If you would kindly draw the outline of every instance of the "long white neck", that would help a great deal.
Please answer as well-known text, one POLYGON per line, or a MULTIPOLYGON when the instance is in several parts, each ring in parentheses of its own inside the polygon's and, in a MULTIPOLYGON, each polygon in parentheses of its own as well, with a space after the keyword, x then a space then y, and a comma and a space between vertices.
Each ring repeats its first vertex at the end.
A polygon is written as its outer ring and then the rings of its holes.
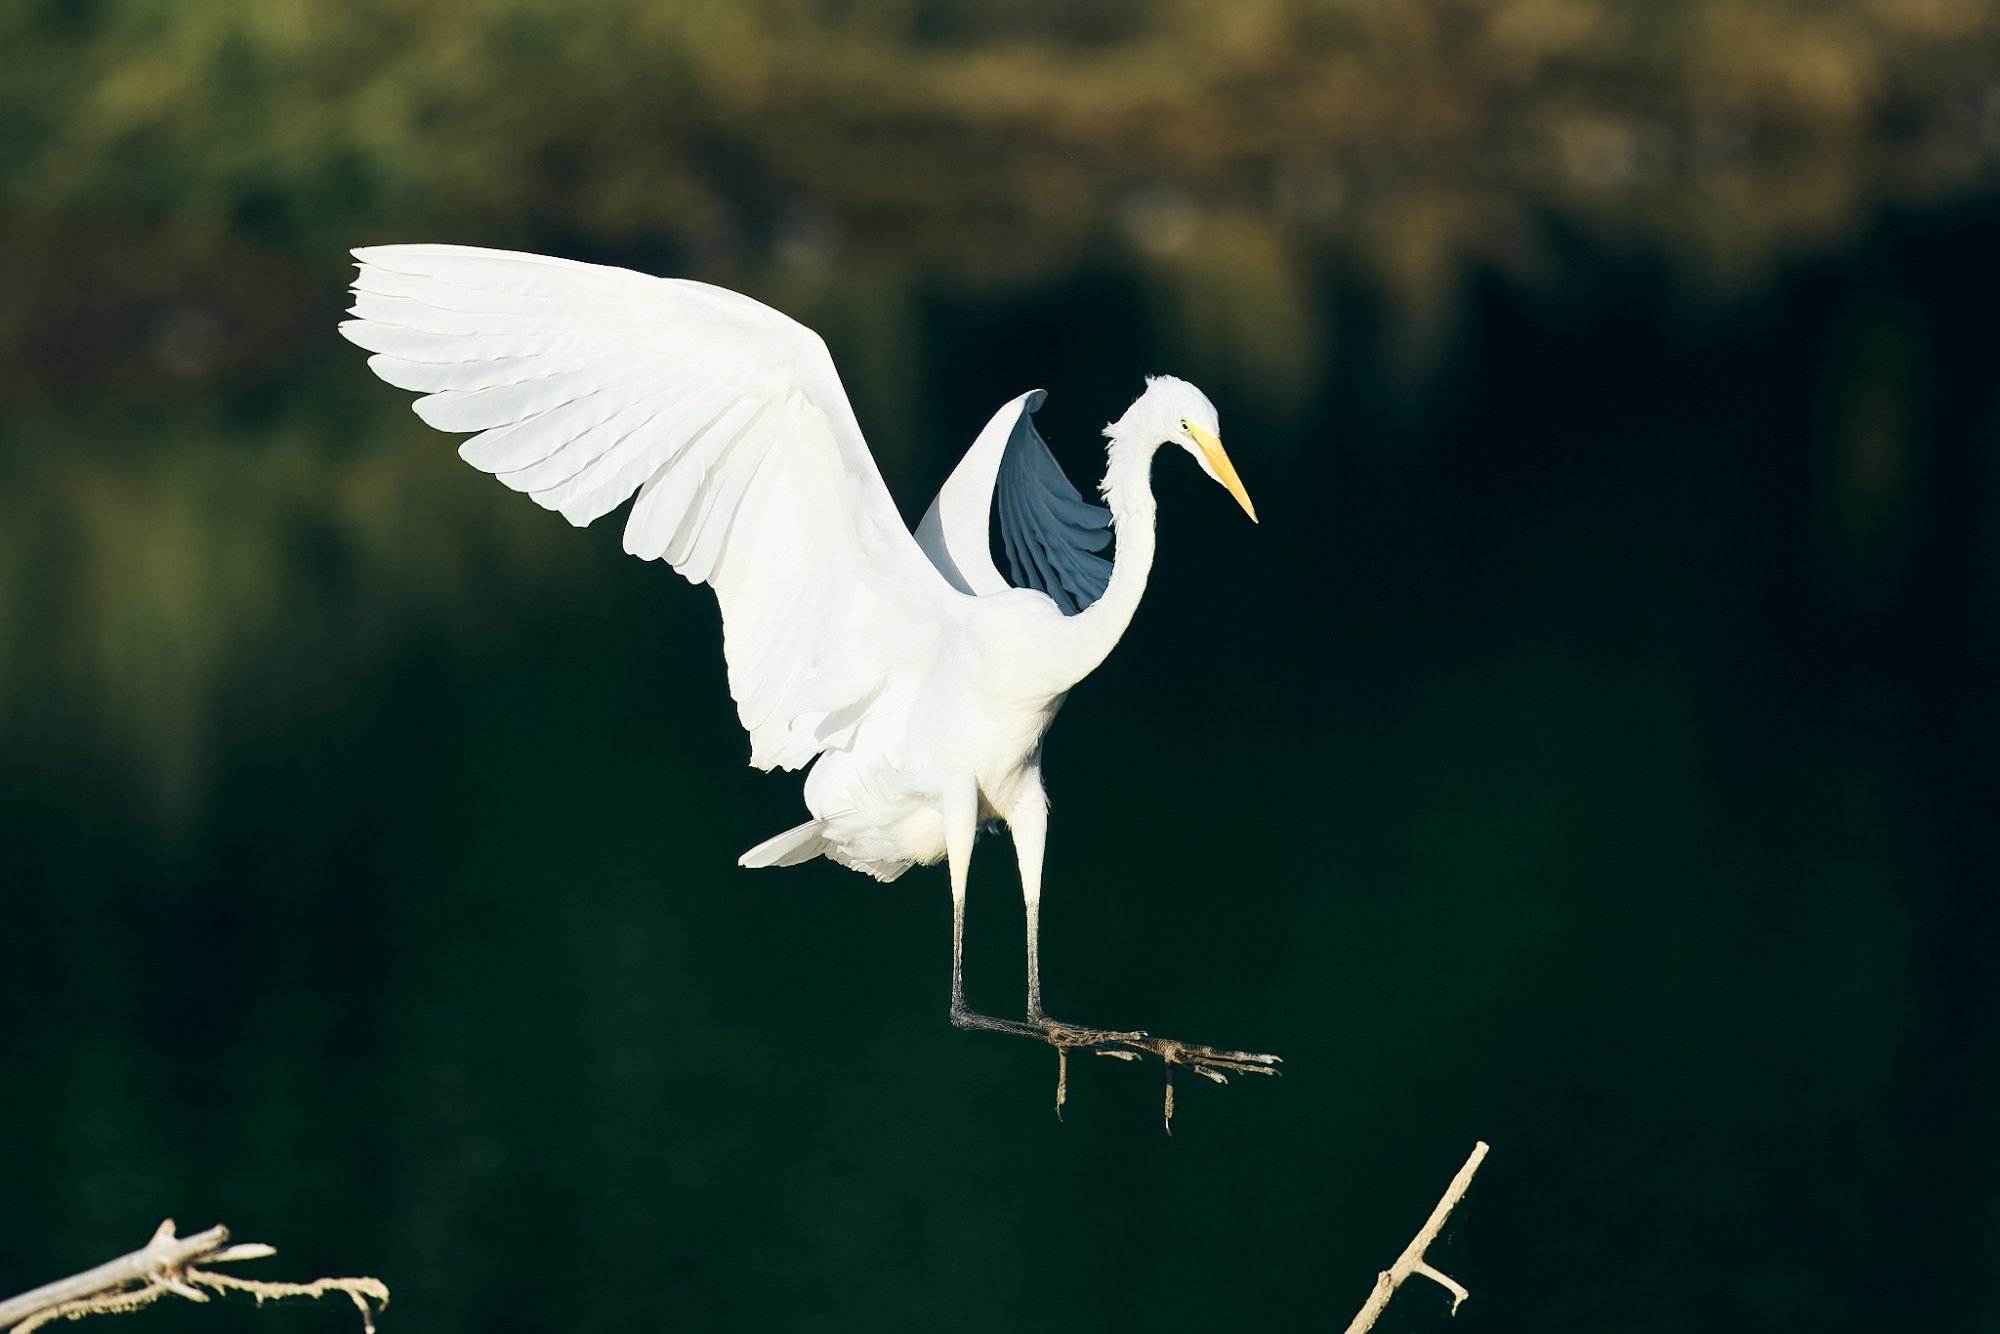
POLYGON ((1077 683, 1100 665, 1125 632, 1145 591, 1155 553, 1156 502, 1150 483, 1150 470, 1159 441, 1113 433, 1110 441, 1108 464, 1101 491, 1112 513, 1114 540, 1113 569, 1104 594, 1092 605, 1064 622, 1061 648, 1057 656, 1064 690, 1077 683))

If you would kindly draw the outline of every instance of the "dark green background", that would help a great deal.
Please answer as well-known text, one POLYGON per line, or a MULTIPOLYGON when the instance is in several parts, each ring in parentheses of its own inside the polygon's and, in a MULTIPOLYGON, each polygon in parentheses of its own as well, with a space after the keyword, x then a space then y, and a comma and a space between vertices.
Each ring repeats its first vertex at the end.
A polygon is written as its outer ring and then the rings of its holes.
MULTIPOLYGON (((1595 5, 1244 6, 1277 26, 1250 38, 1200 7, 863 5, 444 9, 374 0, 280 23, 275 6, 28 5, 7 22, 0 433, 0 1294, 135 1248, 163 1215, 279 1245, 269 1275, 370 1272, 395 1291, 383 1331, 1341 1328, 1479 1137, 1494 1153, 1434 1257, 1474 1292, 1452 1329, 1976 1328, 2000 1238, 1992 777, 2000 664, 2000 286, 1993 94, 1966 72, 1988 7, 1931 5, 1935 31, 1879 7, 1661 4, 1650 28, 1595 5), (1183 1086, 1173 1139, 1160 1133, 1158 1069, 1079 1060, 1061 1123, 1046 1049, 947 1027, 948 903, 941 869, 885 887, 825 864, 753 875, 734 856, 799 817, 798 778, 753 774, 727 701, 713 600, 467 470, 337 336, 345 244, 423 238, 520 245, 728 282, 824 330, 899 502, 913 518, 995 405, 1030 386, 1052 391, 1042 427, 1078 479, 1098 475, 1097 429, 1161 370, 1207 388, 1263 522, 1254 528, 1178 455, 1160 459, 1162 555, 1135 626, 1052 731, 1045 982, 1058 1015, 1283 1053, 1282 1081, 1183 1086), (1524 75, 1503 20, 1558 34, 1524 75)), ((1009 1013, 1022 989, 1019 900, 1005 839, 983 839, 975 865, 968 970, 974 1003, 1009 1013)), ((123 1316, 155 1330, 350 1329, 351 1310, 226 1307, 123 1316)), ((1446 1301, 1419 1284, 1383 1327, 1438 1328, 1446 1301)))

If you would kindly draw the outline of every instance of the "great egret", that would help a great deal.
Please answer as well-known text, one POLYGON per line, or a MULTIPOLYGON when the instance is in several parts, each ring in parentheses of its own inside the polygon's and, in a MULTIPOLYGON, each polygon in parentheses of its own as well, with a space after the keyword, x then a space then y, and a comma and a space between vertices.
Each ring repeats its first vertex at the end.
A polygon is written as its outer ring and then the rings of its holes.
POLYGON ((743 853, 744 867, 789 866, 820 855, 888 882, 913 866, 948 860, 953 906, 951 1022, 1113 1056, 1152 1051, 1171 1066, 1184 1064, 1220 1081, 1222 1070, 1271 1073, 1278 1058, 1054 1021, 1043 1010, 1037 941, 1047 810, 1040 774, 1041 739, 1068 691, 1103 661, 1134 616, 1155 554, 1154 452, 1180 446, 1255 519, 1255 510, 1219 438, 1216 408, 1192 383, 1161 375, 1111 425, 1102 506, 1081 499, 1032 424, 1043 391, 1019 395, 992 416, 913 535, 901 520, 864 441, 825 344, 814 332, 751 298, 710 285, 530 254, 441 245, 358 248, 352 319, 340 327, 385 382, 425 394, 413 404, 422 420, 445 431, 478 432, 459 446, 463 459, 582 527, 638 495, 625 524, 624 549, 714 588, 721 605, 729 684, 758 769, 812 767, 803 792, 813 818, 743 853), (1012 829, 1026 910, 1026 1021, 1000 1020, 969 1009, 963 989, 963 931, 969 861, 978 827, 997 818, 1012 829), (1002 577, 989 552, 989 514, 996 516, 1014 581, 1002 577))

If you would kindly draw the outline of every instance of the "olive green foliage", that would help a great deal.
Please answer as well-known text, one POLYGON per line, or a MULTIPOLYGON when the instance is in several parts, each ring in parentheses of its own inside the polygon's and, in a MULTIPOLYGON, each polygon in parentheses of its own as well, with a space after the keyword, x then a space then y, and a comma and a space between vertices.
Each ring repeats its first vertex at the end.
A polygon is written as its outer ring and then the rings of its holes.
POLYGON ((1406 372, 1448 347, 1465 274, 1484 265, 1532 278, 1559 266, 1566 237, 1665 253, 1709 290, 1732 291, 1784 260, 1840 246, 1886 202, 1939 200, 1990 182, 2000 147, 2000 4, 1992 0, 1650 0, 1403 0, 1110 0, 1081 7, 1052 0, 738 0, 444 3, 392 0, 177 4, 151 0, 36 0, 0 14, 0 224, 22 262, 1 288, 0 379, 44 381, 103 330, 194 291, 225 314, 212 345, 171 339, 194 369, 241 360, 303 334, 285 319, 332 279, 338 253, 358 242, 424 237, 555 250, 724 280, 833 321, 864 301, 897 338, 899 293, 913 285, 1003 289, 1114 262, 1143 269, 1159 315, 1266 392, 1297 399, 1329 337, 1300 293, 1335 263, 1352 263, 1387 295, 1406 372), (58 288, 35 274, 80 269, 92 279, 58 288))
POLYGON ((423 0, 304 0, 283 4, 36 0, 0 14, 0 210, 17 222, 125 222, 247 235, 296 254, 342 244, 385 225, 492 241, 678 251, 692 268, 851 249, 976 277, 1064 266, 1090 243, 1120 236, 1168 253, 1214 241, 1218 268, 1254 284, 1269 234, 1360 238, 1410 285, 1462 252, 1531 258, 1530 219, 1547 208, 1738 261, 1838 229, 1872 201, 1958 189, 1990 166, 2000 125, 1990 72, 2000 64, 2000 5, 1990 0, 1651 0, 1402 0, 1113 0, 1081 7, 1052 0, 744 0, 434 3, 423 0))
POLYGON ((108 765, 103 777, 135 779, 138 809, 177 822, 205 801, 213 748, 237 733, 260 730, 300 695, 334 688, 356 660, 387 651, 415 623, 465 631, 473 590, 534 577, 543 588, 577 573, 578 546, 560 540, 563 531, 467 487, 450 450, 414 450, 390 403, 361 421, 319 410, 327 402, 308 385, 287 390, 287 410, 277 419, 182 403, 164 417, 155 410, 21 410, 0 414, 10 447, 0 452, 0 744, 18 758, 56 756, 108 765))

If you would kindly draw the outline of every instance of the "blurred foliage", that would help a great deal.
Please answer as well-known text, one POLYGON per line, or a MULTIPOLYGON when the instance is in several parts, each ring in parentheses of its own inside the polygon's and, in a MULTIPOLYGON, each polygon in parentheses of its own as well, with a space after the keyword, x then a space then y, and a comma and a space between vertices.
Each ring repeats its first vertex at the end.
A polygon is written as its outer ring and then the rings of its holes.
MULTIPOLYGON (((1939 200, 1992 177, 2000 136, 2000 0, 1491 0, 1100 0, 682 0, 301 1, 279 4, 137 0, 18 0, 0 15, 0 221, 85 246, 157 250, 212 280, 219 250, 253 245, 319 277, 346 245, 427 237, 541 248, 735 280, 772 270, 884 265, 956 283, 1021 282, 1123 254, 1154 267, 1170 309, 1258 331, 1255 358, 1280 390, 1317 357, 1314 330, 1257 315, 1306 278, 1325 244, 1360 258, 1406 313, 1413 357, 1436 351, 1468 264, 1533 271, 1560 259, 1561 237, 1581 232, 1658 248, 1726 286, 1754 277, 1772 260, 1836 242, 1887 200, 1939 200)), ((224 324, 245 357, 270 335, 254 310, 224 324)), ((0 325, 0 361, 34 355, 43 339, 0 325)), ((15 276, 15 308, 55 306, 32 276, 15 276)))
MULTIPOLYGON (((2000 155, 2000 0, 1653 0, 1240 0, 1233 3, 922 0, 500 0, 173 4, 158 0, 20 0, 0 18, 0 393, 15 399, 0 538, 0 626, 26 627, 67 598, 54 638, 15 631, 0 649, 0 698, 42 699, 37 670, 82 687, 98 726, 138 739, 164 793, 188 792, 232 662, 261 658, 242 638, 282 620, 276 600, 323 576, 325 549, 379 572, 340 596, 419 617, 462 600, 459 551, 520 552, 534 515, 499 541, 437 450, 413 448, 387 395, 348 421, 339 387, 299 388, 297 365, 328 355, 346 246, 427 238, 540 248, 721 280, 773 301, 828 335, 887 472, 910 501, 975 422, 938 414, 935 403, 986 402, 1020 388, 1013 369, 990 385, 961 367, 1006 366, 1017 348, 933 347, 967 321, 937 307, 940 292, 999 302, 1058 291, 1064 356, 1157 323, 1124 351, 1141 364, 1166 347, 1219 393, 1265 406, 1267 447, 1322 436, 1334 337, 1360 330, 1383 347, 1372 376, 1417 385, 1457 337, 1473 274, 1496 271, 1533 288, 1633 248, 1729 293, 1805 251, 1840 248, 1888 203, 1936 201, 1982 188, 2000 155), (173 402, 168 418, 74 408, 78 396, 173 402), (295 421, 271 405, 232 417, 228 398, 285 382, 295 421), (54 591, 30 553, 65 550, 54 591), (1115 292, 1077 290, 1076 274, 1108 275, 1115 292)), ((1894 492, 1908 468, 1913 333, 1857 364, 1833 482, 1858 544, 1883 541, 1873 495, 1894 492)))
POLYGON ((582 552, 538 516, 483 506, 449 451, 411 451, 397 429, 359 429, 325 400, 310 396, 311 410, 273 413, 181 404, 169 417, 81 408, 0 416, 12 447, 0 452, 0 742, 17 763, 79 764, 142 811, 175 824, 198 812, 209 795, 214 750, 288 712, 287 698, 333 691, 358 662, 389 653, 414 623, 464 631, 479 602, 473 593, 532 571, 540 587, 574 568, 582 552))

